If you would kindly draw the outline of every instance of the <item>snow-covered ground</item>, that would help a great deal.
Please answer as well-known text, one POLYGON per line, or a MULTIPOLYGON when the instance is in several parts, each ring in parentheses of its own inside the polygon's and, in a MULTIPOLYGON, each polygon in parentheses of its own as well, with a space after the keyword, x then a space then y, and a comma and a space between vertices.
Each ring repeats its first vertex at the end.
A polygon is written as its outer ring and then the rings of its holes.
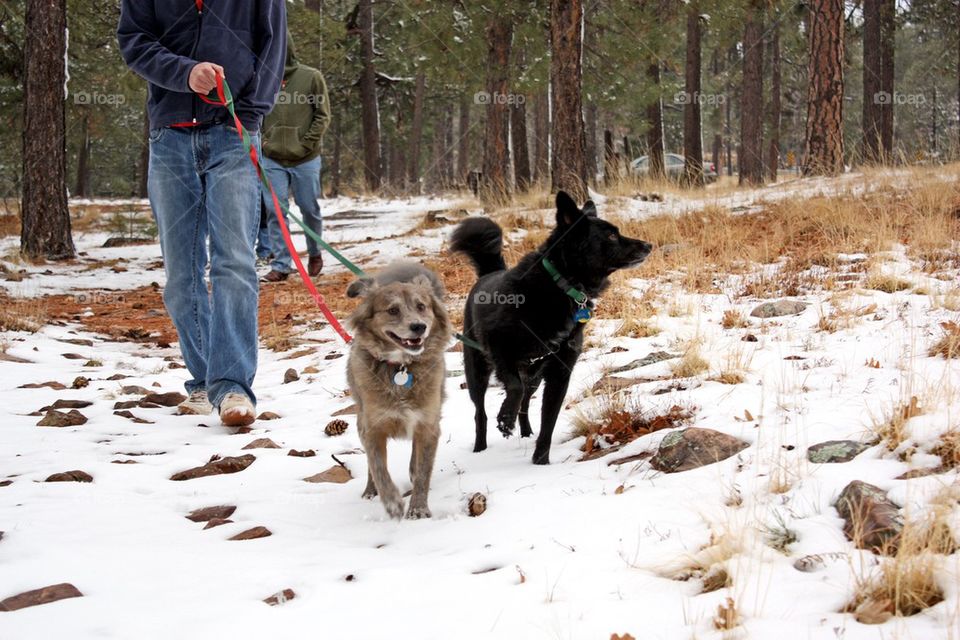
MULTIPOLYGON (((876 561, 845 539, 834 503, 842 487, 855 478, 878 485, 909 513, 958 478, 956 472, 896 481, 901 472, 936 464, 928 445, 957 421, 960 366, 925 352, 940 335, 939 323, 957 316, 936 304, 936 295, 957 285, 922 276, 901 252, 892 251, 886 264, 930 293, 855 291, 845 297, 809 295, 805 312, 730 329, 720 326, 725 310, 749 312, 760 300, 676 292, 675 304, 652 319, 662 332, 648 339, 613 337, 616 320, 594 320, 589 349, 578 363, 547 467, 531 465, 533 442, 515 436, 504 441, 491 426, 489 450, 473 454, 473 407, 464 389, 461 354, 450 351, 443 434, 430 494, 432 520, 393 522, 378 502, 360 500, 367 469, 352 414, 345 435, 330 438, 322 432, 334 413, 349 406, 342 343, 316 340, 311 353, 291 358, 262 349, 256 387, 260 409, 281 414, 278 420, 256 422, 252 433, 232 434, 213 417, 174 416, 172 408, 130 409, 141 423, 113 414, 113 402, 139 398, 121 391, 128 384, 158 391, 180 391, 187 372, 167 367, 177 350, 108 341, 74 327, 47 326, 36 334, 4 333, 7 354, 30 362, 0 361, 0 479, 13 481, 0 489, 0 598, 67 581, 85 595, 0 615, 0 638, 459 638, 587 639, 627 633, 638 639, 774 638, 778 640, 960 637, 960 565, 957 553, 943 561, 936 574, 946 599, 917 615, 867 626, 840 612, 876 561), (710 370, 660 394, 671 380, 640 383, 625 391, 650 410, 694 406, 693 424, 737 437, 752 445, 732 458, 687 472, 662 475, 645 460, 610 467, 609 460, 656 449, 667 430, 641 437, 609 457, 581 462, 583 439, 568 436, 576 414, 594 410, 589 389, 611 369, 657 351, 679 353, 695 338, 710 370), (806 446, 830 439, 869 440, 870 426, 914 395, 925 411, 908 423, 916 453, 905 463, 878 444, 846 464, 808 463, 806 446), (722 562, 732 586, 703 594, 700 579, 678 580, 714 542, 734 547, 722 562), (59 399, 91 400, 81 427, 41 428, 31 413, 59 399), (176 482, 169 476, 219 457, 249 454, 257 460, 243 472, 176 482), (209 529, 184 517, 195 508, 235 504, 232 522, 209 529), (876 308, 832 334, 816 330, 818 321, 841 305, 847 309, 876 308), (348 467, 354 479, 344 484, 310 484, 302 479, 335 466, 333 455, 348 467), (731 631, 717 631, 712 621, 728 598, 734 599, 743 624, 731 631), (44 483, 49 474, 77 469, 91 474, 93 482, 44 483), (68 386, 79 375, 91 380, 81 389, 19 388, 22 384, 55 380, 68 386), (468 517, 465 503, 475 491, 487 495, 488 509, 478 517, 468 517), (797 537, 782 553, 767 543, 780 527, 797 537), (744 382, 732 385, 706 379, 731 368, 743 372, 744 382), (816 571, 800 572, 793 563, 813 553, 826 559, 816 571), (231 535, 264 525, 272 536, 231 542, 231 535), (261 600, 288 587, 297 598, 272 608, 261 600), (242 449, 261 436, 273 439, 280 449, 242 449), (289 449, 316 450, 316 457, 288 457, 289 449), (289 367, 302 373, 299 381, 282 384, 289 367), (93 347, 64 341, 92 339, 93 347)), ((405 202, 326 203, 327 239, 335 244, 382 237, 352 247, 349 254, 383 262, 416 246, 435 252, 449 228, 401 238, 427 212, 452 203, 420 198, 405 202)), ((140 271, 160 256, 156 245, 102 250, 103 234, 78 236, 79 248, 98 261, 125 258, 126 273, 51 266, 52 273, 0 284, 15 296, 89 288, 130 288, 162 280, 162 271, 140 271)), ((405 490, 409 444, 390 445, 391 474, 405 490)), ((671 360, 620 374, 627 377, 667 378, 671 360)), ((638 297, 657 276, 640 270, 630 283, 638 297)), ((504 394, 497 386, 487 395, 487 414, 495 415, 504 394)), ((8 252, 13 239, 1 240, 0 253, 8 252)), ((335 338, 329 330, 306 337, 335 338)))

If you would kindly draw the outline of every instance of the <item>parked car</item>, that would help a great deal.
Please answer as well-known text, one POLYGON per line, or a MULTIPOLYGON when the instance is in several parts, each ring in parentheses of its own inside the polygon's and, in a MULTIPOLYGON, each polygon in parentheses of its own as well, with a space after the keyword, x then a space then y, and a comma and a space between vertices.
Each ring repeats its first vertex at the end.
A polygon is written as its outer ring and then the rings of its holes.
MULTIPOLYGON (((675 180, 679 180, 683 174, 684 168, 684 157, 678 154, 668 153, 664 155, 665 167, 665 171, 668 178, 675 180)), ((631 162, 631 174, 635 176, 646 176, 649 171, 649 156, 642 156, 635 159, 631 162)), ((718 176, 714 163, 705 163, 703 168, 705 183, 711 183, 716 181, 718 176)))

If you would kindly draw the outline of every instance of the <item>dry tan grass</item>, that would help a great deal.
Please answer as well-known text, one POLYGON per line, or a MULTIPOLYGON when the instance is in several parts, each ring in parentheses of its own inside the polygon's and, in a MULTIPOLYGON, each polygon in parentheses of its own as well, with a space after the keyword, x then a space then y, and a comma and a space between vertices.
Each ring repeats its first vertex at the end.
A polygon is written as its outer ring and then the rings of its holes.
POLYGON ((948 359, 951 358, 960 357, 960 324, 952 322, 940 323, 944 331, 943 337, 930 348, 928 354, 930 356, 941 356, 948 359))
POLYGON ((894 405, 888 413, 878 418, 874 418, 872 430, 875 435, 886 447, 890 451, 896 451, 910 436, 907 426, 909 420, 924 413, 924 409, 916 395, 911 395, 910 397, 894 405))
POLYGON ((879 291, 887 293, 893 293, 910 289, 913 285, 908 281, 889 274, 885 274, 878 272, 874 272, 868 275, 864 284, 865 288, 879 291))
POLYGON ((879 624, 894 616, 911 616, 942 601, 944 594, 937 581, 937 569, 944 564, 944 557, 956 552, 956 542, 949 524, 951 513, 957 502, 954 488, 950 487, 933 501, 920 517, 907 519, 898 540, 895 553, 881 559, 879 570, 864 576, 857 576, 854 597, 844 610, 854 613, 859 622, 867 624, 879 624))
POLYGON ((723 631, 728 631, 733 629, 740 625, 741 621, 741 617, 733 597, 727 597, 724 602, 718 605, 717 612, 712 621, 715 629, 723 631))
POLYGON ((724 312, 721 324, 724 329, 741 328, 750 326, 749 320, 739 310, 729 309, 724 312))
POLYGON ((674 378, 685 378, 697 376, 705 372, 709 369, 709 363, 700 353, 701 342, 699 338, 695 338, 686 343, 682 357, 671 364, 671 373, 674 378))
POLYGON ((669 246, 671 251, 655 251, 648 260, 648 268, 656 272, 678 271, 686 274, 687 283, 705 291, 714 285, 703 273, 742 273, 753 265, 773 263, 782 258, 788 258, 781 271, 795 281, 784 282, 781 276, 754 283, 745 293, 751 295, 788 294, 792 289, 825 284, 816 278, 807 276, 807 282, 799 275, 814 265, 836 267, 838 253, 874 253, 887 250, 897 244, 906 244, 913 256, 930 255, 950 249, 952 238, 960 237, 960 217, 954 215, 960 196, 960 181, 946 182, 929 174, 919 174, 919 184, 908 189, 883 188, 862 196, 845 195, 790 199, 768 205, 758 212, 731 215, 725 208, 709 206, 700 211, 677 216, 658 216, 644 220, 614 220, 625 234, 651 241, 657 246, 669 246))

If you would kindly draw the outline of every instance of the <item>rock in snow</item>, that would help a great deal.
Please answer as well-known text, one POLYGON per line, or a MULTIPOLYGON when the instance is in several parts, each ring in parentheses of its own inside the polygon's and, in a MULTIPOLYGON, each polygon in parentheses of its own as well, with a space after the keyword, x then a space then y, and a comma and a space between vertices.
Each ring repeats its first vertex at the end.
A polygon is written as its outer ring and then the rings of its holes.
POLYGON ((655 469, 668 473, 691 470, 726 459, 747 448, 749 444, 732 436, 714 430, 691 427, 667 435, 662 441, 656 454, 651 459, 651 464, 655 469))

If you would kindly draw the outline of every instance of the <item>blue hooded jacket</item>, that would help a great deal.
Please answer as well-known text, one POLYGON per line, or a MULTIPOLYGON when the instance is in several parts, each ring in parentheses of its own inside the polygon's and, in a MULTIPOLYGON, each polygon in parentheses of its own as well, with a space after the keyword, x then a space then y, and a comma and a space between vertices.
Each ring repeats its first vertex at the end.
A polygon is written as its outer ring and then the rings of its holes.
POLYGON ((199 62, 211 62, 222 66, 234 97, 236 111, 247 130, 258 131, 263 117, 273 108, 283 76, 286 47, 286 17, 285 0, 123 0, 117 35, 121 53, 128 67, 148 81, 148 111, 151 128, 157 128, 186 123, 206 124, 226 121, 229 117, 225 108, 204 103, 188 86, 189 71, 199 62))

